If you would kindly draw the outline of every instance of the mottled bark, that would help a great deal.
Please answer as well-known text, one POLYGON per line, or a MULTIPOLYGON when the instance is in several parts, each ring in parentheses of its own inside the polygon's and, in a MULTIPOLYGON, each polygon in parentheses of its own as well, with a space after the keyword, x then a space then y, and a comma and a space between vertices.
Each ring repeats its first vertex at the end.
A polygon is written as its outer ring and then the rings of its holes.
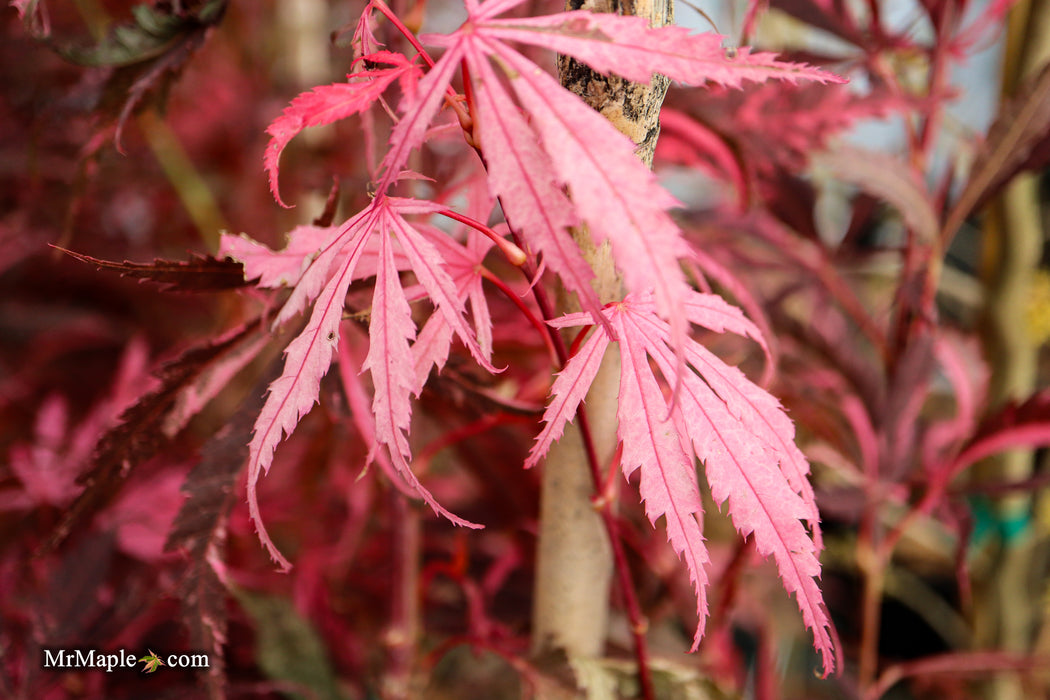
MULTIPOLYGON (((651 167, 653 154, 659 133, 659 113, 670 80, 657 74, 649 85, 627 81, 619 77, 600 74, 573 58, 562 56, 558 60, 559 74, 562 85, 571 90, 604 116, 618 129, 638 145, 637 152, 640 159, 651 167)), ((648 17, 653 27, 673 23, 673 3, 669 0, 641 0, 634 2, 627 0, 567 0, 566 9, 648 17)))

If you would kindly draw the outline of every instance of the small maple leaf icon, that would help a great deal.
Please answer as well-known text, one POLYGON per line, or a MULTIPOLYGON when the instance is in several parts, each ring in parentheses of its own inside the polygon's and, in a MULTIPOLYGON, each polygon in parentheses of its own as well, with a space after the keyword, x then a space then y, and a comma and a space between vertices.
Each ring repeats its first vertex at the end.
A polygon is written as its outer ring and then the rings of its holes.
POLYGON ((149 655, 143 657, 139 659, 140 662, 144 662, 145 666, 143 670, 144 673, 152 673, 159 667, 165 665, 152 650, 149 650, 149 655))

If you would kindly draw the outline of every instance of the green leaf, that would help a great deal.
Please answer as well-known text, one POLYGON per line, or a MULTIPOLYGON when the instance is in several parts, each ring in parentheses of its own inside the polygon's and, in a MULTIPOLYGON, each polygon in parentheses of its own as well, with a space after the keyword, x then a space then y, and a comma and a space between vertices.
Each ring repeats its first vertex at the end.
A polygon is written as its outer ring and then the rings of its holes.
POLYGON ((269 679, 293 683, 312 693, 293 696, 301 698, 312 697, 322 700, 342 700, 346 697, 339 688, 336 675, 326 652, 324 641, 311 622, 302 616, 287 599, 249 592, 242 589, 234 589, 233 593, 243 608, 256 624, 256 661, 269 679))
POLYGON ((132 8, 133 20, 119 25, 94 46, 82 46, 53 44, 53 48, 67 60, 85 66, 127 66, 151 60, 163 54, 176 42, 184 36, 216 23, 221 17, 228 0, 211 0, 193 14, 181 15, 148 5, 138 5, 132 8))
POLYGON ((160 667, 165 665, 155 653, 151 650, 149 650, 149 655, 141 657, 138 661, 146 663, 143 672, 152 674, 154 672, 160 667))

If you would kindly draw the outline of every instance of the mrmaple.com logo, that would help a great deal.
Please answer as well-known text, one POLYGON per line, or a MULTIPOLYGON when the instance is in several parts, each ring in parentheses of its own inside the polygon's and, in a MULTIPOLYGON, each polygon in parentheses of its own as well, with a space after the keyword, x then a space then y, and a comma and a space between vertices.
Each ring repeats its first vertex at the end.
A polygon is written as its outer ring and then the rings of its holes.
POLYGON ((97 669, 111 672, 115 669, 134 669, 139 663, 143 664, 142 672, 151 673, 164 666, 186 669, 205 669, 210 667, 210 660, 208 654, 170 654, 166 656, 159 656, 151 650, 145 655, 140 656, 123 649, 112 652, 103 653, 93 649, 88 650, 78 649, 61 649, 55 650, 43 649, 43 668, 48 669, 97 669))

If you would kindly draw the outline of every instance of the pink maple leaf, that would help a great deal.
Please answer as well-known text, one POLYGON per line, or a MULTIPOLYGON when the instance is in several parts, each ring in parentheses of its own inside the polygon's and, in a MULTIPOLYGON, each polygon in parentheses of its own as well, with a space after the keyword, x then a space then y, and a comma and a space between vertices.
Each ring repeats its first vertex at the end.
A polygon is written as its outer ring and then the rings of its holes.
POLYGON ((0 510, 21 509, 50 505, 64 507, 84 489, 77 478, 89 463, 101 435, 115 424, 124 410, 135 402, 145 383, 149 385, 152 381, 147 372, 148 346, 143 338, 135 338, 128 345, 120 361, 108 396, 94 405, 78 424, 71 424, 69 406, 66 398, 56 394, 47 397, 38 409, 31 443, 15 442, 8 456, 11 472, 21 484, 21 488, 0 491, 0 510))
POLYGON ((779 61, 774 54, 766 52, 752 53, 749 47, 725 49, 721 46, 726 37, 713 33, 691 34, 688 29, 672 25, 652 28, 644 17, 592 13, 580 10, 538 17, 495 20, 487 2, 480 13, 485 17, 485 36, 536 45, 578 58, 599 72, 616 74, 633 81, 647 83, 655 72, 687 85, 702 85, 708 81, 728 87, 739 87, 746 81, 763 82, 772 78, 791 82, 810 81, 841 83, 846 81, 830 73, 802 64, 779 61))
POLYGON ((713 82, 729 86, 775 78, 796 81, 842 82, 838 77, 807 66, 777 61, 771 54, 753 54, 744 48, 727 56, 717 35, 693 35, 678 27, 650 28, 644 19, 578 11, 533 18, 500 20, 495 17, 521 3, 515 0, 467 4, 468 21, 451 35, 423 37, 447 50, 419 84, 415 96, 402 105, 404 116, 392 132, 380 190, 393 183, 412 150, 421 145, 460 62, 471 77, 477 123, 473 126, 486 155, 492 192, 501 198, 508 221, 580 297, 583 307, 601 320, 589 282, 592 276, 566 232, 569 228, 585 222, 597 243, 609 240, 615 260, 632 292, 653 292, 658 312, 671 323, 676 346, 684 336, 684 323, 675 312, 689 290, 677 262, 687 251, 679 229, 667 212, 678 203, 635 156, 633 143, 535 64, 505 42, 509 41, 538 45, 571 55, 597 69, 645 83, 657 72, 693 86, 713 82), (529 112, 531 124, 519 114, 519 105, 529 112))
POLYGON ((393 82, 400 80, 403 88, 410 91, 418 77, 419 67, 400 54, 382 51, 365 57, 369 61, 393 66, 385 69, 377 68, 347 75, 348 82, 317 87, 296 97, 284 111, 266 130, 272 137, 265 153, 264 162, 273 196, 282 206, 288 206, 281 199, 278 186, 278 168, 280 156, 285 146, 304 128, 329 124, 361 112, 371 106, 393 82))
MULTIPOLYGON (((490 193, 499 198, 508 223, 579 298, 586 312, 559 320, 558 327, 598 322, 601 326, 557 377, 544 429, 528 461, 537 461, 574 415, 610 342, 616 341, 623 356, 619 417, 625 475, 639 472, 641 494, 652 522, 663 516, 673 548, 686 560, 698 599, 698 643, 706 614, 706 555, 700 522, 701 504, 693 457, 704 460, 716 499, 726 503, 740 532, 754 535, 759 552, 774 556, 787 589, 795 595, 828 669, 834 666, 828 619, 815 580, 820 573, 818 520, 805 460, 793 442, 794 428, 775 400, 687 336, 689 322, 762 340, 758 330, 734 306, 690 289, 678 263, 690 250, 668 210, 679 205, 635 156, 633 143, 507 41, 547 47, 634 81, 647 82, 657 71, 686 84, 737 87, 749 80, 840 81, 828 73, 744 49, 725 52, 717 35, 694 36, 676 27, 650 28, 643 19, 578 11, 528 19, 496 19, 523 0, 465 1, 469 20, 451 35, 429 38, 446 52, 417 83, 406 86, 370 206, 325 236, 306 263, 275 262, 271 280, 302 273, 275 323, 282 323, 315 303, 305 331, 288 346, 285 373, 272 385, 250 447, 249 510, 272 557, 287 566, 261 526, 254 483, 269 466, 276 445, 317 399, 320 380, 332 360, 344 298, 368 249, 376 256, 369 350, 364 365, 373 380, 374 447, 385 446, 397 474, 438 513, 469 526, 439 506, 410 474, 411 398, 429 367, 442 362, 457 335, 485 368, 494 369, 463 317, 465 289, 448 274, 454 254, 404 217, 441 211, 444 205, 392 198, 387 193, 404 176, 410 155, 436 133, 430 128, 460 71, 466 76, 473 120, 460 119, 485 158, 490 193), (593 275, 568 232, 584 224, 596 243, 608 242, 632 296, 603 310, 590 284, 593 275), (400 254, 434 307, 434 315, 418 336, 397 259, 400 254), (679 397, 669 409, 651 360, 679 397)), ((403 63, 391 69, 365 71, 346 87, 301 96, 274 127, 266 161, 275 195, 276 162, 282 147, 301 128, 363 111, 398 76, 408 84, 419 76, 403 63)))
POLYGON ((315 256, 335 232, 335 227, 298 226, 289 233, 286 247, 278 253, 244 234, 236 235, 224 233, 220 240, 219 255, 231 258, 243 264, 245 280, 257 280, 257 286, 266 288, 295 287, 315 256))
MULTIPOLYGON (((264 545, 283 570, 291 566, 267 535, 258 506, 256 487, 259 477, 268 471, 277 445, 312 407, 318 397, 321 379, 327 372, 337 345, 345 297, 352 281, 361 276, 358 266, 370 245, 377 245, 376 280, 370 326, 371 347, 364 366, 371 372, 374 386, 375 442, 387 448, 398 471, 409 481, 407 430, 411 415, 409 396, 415 387, 411 342, 415 337, 415 327, 395 263, 395 246, 401 253, 445 323, 464 343, 482 366, 497 371, 484 355, 463 316, 464 306, 435 246, 404 217, 415 214, 430 214, 446 209, 440 204, 378 195, 367 208, 336 229, 302 277, 278 316, 278 323, 301 310, 315 297, 313 312, 303 332, 287 346, 284 373, 270 385, 268 397, 257 420, 249 450, 248 489, 249 511, 264 545)), ((443 509, 424 489, 415 490, 437 512, 461 525, 474 526, 443 509)))
MULTIPOLYGON (((453 34, 429 38, 447 49, 442 57, 406 94, 401 106, 402 116, 392 132, 377 190, 385 193, 400 177, 410 154, 430 136, 428 128, 450 90, 450 84, 461 62, 471 78, 478 124, 474 125, 488 159, 490 189, 501 199, 507 217, 596 318, 602 319, 590 281, 593 275, 566 231, 584 222, 598 243, 608 240, 629 288, 637 293, 652 291, 660 314, 671 323, 676 346, 684 335, 684 324, 675 312, 689 289, 676 262, 687 250, 680 231, 667 212, 678 203, 634 156, 632 142, 505 41, 550 47, 606 71, 646 83, 656 71, 687 84, 717 83, 728 86, 774 78, 792 81, 839 82, 837 77, 812 67, 778 61, 772 54, 752 54, 745 48, 726 54, 717 35, 693 35, 678 27, 650 28, 644 19, 577 11, 526 19, 496 19, 500 14, 520 4, 520 0, 467 4, 468 21, 453 34), (518 103, 530 112, 532 126, 520 114, 518 103), (490 59, 500 67, 501 76, 493 68, 490 59)), ((305 126, 329 122, 367 108, 395 78, 409 84, 417 75, 410 64, 383 51, 372 56, 395 67, 350 76, 356 81, 302 94, 270 128, 272 139, 266 160, 275 197, 277 157, 286 142, 305 126)), ((321 277, 325 266, 315 265, 321 277)))
MULTIPOLYGON (((742 536, 753 535, 758 552, 774 558, 786 590, 795 595, 806 626, 811 630, 828 672, 835 666, 829 619, 816 580, 819 576, 819 520, 813 493, 807 479, 808 463, 794 443, 794 426, 776 399, 691 338, 683 344, 684 370, 676 361, 670 325, 657 314, 651 295, 632 295, 603 311, 613 332, 598 326, 556 379, 542 429, 526 464, 535 464, 562 433, 566 421, 571 420, 588 389, 604 353, 615 339, 621 356, 618 436, 624 447, 621 465, 626 478, 638 471, 640 491, 650 521, 664 517, 670 543, 687 564, 697 597, 699 621, 693 648, 700 642, 707 610, 705 565, 708 559, 698 518, 703 515, 693 457, 704 463, 712 494, 719 505, 728 502, 729 514, 742 536), (679 387, 679 397, 670 410, 650 360, 656 365, 666 384, 679 387)), ((685 296, 684 317, 711 330, 748 336, 765 345, 756 326, 720 297, 691 291, 685 296)), ((591 324, 588 313, 566 315, 551 324, 561 328, 591 324)))
MULTIPOLYGON (((482 285, 481 265, 486 254, 493 246, 493 242, 472 229, 467 233, 467 245, 462 245, 440 230, 430 226, 420 226, 419 230, 439 252, 455 285, 458 297, 469 300, 474 324, 474 332, 483 355, 491 361, 492 345, 492 319, 482 285)), ((432 366, 441 369, 447 359, 451 329, 442 316, 435 314, 428 320, 413 346, 415 361, 415 395, 420 393, 432 366)))

